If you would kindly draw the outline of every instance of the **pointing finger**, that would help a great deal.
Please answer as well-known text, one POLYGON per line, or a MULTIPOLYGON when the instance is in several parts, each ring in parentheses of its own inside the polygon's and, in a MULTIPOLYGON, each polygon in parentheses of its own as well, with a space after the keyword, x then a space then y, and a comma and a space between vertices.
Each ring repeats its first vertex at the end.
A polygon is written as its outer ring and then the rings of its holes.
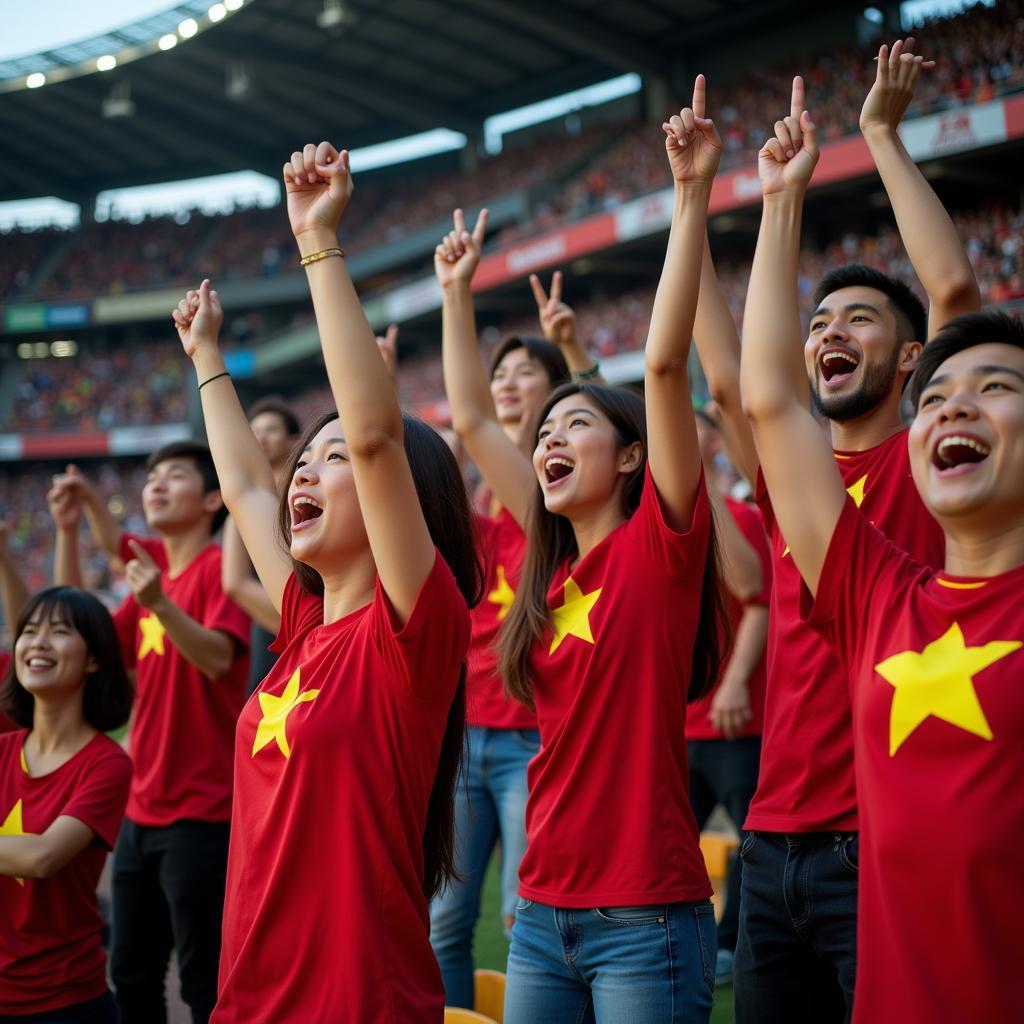
POLYGON ((706 80, 704 74, 698 74, 695 80, 692 99, 692 110, 697 117, 703 118, 705 114, 706 92, 706 80))
POLYGON ((791 115, 794 119, 798 119, 805 106, 805 91, 804 82, 801 76, 798 75, 793 78, 791 98, 791 115))

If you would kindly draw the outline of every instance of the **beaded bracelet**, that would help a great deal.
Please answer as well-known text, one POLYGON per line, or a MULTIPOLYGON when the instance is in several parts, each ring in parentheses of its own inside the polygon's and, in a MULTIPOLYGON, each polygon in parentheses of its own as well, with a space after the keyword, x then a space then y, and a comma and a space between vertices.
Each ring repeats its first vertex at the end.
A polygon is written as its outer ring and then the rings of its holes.
POLYGON ((600 362, 596 360, 591 367, 583 371, 573 371, 571 374, 571 381, 578 382, 596 379, 600 374, 600 362))
POLYGON ((344 250, 338 247, 331 247, 305 256, 300 259, 300 266, 304 267, 322 260, 329 257, 336 256, 344 258, 345 254, 344 250))

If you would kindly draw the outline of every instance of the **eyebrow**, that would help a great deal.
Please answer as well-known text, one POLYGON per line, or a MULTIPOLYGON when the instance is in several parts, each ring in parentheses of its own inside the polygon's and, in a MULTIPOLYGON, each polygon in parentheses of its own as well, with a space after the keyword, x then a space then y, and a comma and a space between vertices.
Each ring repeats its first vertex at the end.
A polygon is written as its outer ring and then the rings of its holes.
MULTIPOLYGON (((1010 367, 999 364, 983 364, 972 368, 968 371, 970 376, 981 377, 997 373, 1004 373, 1015 377, 1024 382, 1024 373, 1010 367)), ((929 388, 947 383, 949 379, 949 374, 944 374, 930 378, 924 388, 929 388)))
MULTIPOLYGON (((344 438, 338 437, 328 439, 324 442, 328 447, 335 444, 344 444, 345 442, 344 438)), ((302 451, 303 453, 310 452, 313 446, 312 442, 308 443, 302 451)))
MULTIPOLYGON (((867 310, 881 317, 881 312, 878 308, 871 304, 866 302, 854 302, 841 307, 844 312, 849 313, 859 309, 863 310, 867 310)), ((817 308, 810 316, 811 320, 820 315, 826 314, 830 312, 830 307, 822 305, 817 308)))
MULTIPOLYGON (((583 407, 566 410, 562 415, 563 417, 575 414, 584 413, 588 415, 595 415, 594 410, 583 407)), ((554 418, 549 415, 541 425, 548 423, 554 418)))

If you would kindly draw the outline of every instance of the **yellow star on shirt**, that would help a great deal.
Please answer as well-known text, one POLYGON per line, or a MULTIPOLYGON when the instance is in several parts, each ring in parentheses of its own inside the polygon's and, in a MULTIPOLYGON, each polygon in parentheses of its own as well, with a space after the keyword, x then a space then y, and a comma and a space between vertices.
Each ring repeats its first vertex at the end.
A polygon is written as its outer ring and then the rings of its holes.
POLYGON ((505 619, 514 600, 515 593, 507 581, 503 565, 498 565, 496 571, 497 582, 495 587, 487 596, 488 601, 500 606, 497 616, 499 622, 505 619))
POLYGON ((584 595, 577 584, 569 576, 564 583, 564 601, 562 606, 552 609, 554 624, 554 634, 548 654, 553 654, 567 636, 572 635, 593 645, 594 641, 590 626, 589 615, 601 595, 601 588, 584 595))
MULTIPOLYGON (((855 505, 858 509, 862 506, 865 496, 865 489, 867 478, 866 474, 845 489, 853 500, 855 505)), ((780 557, 784 557, 791 552, 788 544, 780 557)))
POLYGON ((139 619, 138 623, 142 634, 142 639, 136 659, 140 661, 152 651, 161 657, 165 652, 164 638, 166 631, 165 627, 155 614, 151 614, 143 618, 139 619))
POLYGON ((296 668, 280 697, 261 691, 258 696, 263 716, 257 728, 252 751, 252 757, 274 739, 285 757, 290 758, 291 749, 287 737, 286 728, 288 716, 300 703, 313 701, 319 694, 319 689, 300 692, 300 669, 296 668))
POLYGON ((1023 646, 1020 641, 992 641, 980 647, 966 647, 961 627, 955 622, 942 637, 930 643, 919 653, 912 650, 893 655, 876 665, 875 670, 895 688, 891 707, 889 752, 891 757, 921 723, 933 716, 987 740, 992 740, 993 734, 979 702, 973 682, 974 675, 1023 646))
MULTIPOLYGON (((0 826, 0 836, 23 836, 32 833, 26 833, 23 828, 22 809, 22 801, 19 797, 3 822, 0 826)), ((24 886, 24 878, 14 876, 19 885, 24 886)))

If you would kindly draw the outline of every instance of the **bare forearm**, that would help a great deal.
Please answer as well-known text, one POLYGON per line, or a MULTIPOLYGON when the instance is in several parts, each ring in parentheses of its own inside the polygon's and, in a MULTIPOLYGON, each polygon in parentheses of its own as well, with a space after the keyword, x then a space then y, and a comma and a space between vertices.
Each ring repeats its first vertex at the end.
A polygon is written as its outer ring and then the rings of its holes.
POLYGON ((455 281, 444 287, 442 314, 442 366, 446 392, 452 411, 453 427, 462 438, 485 420, 497 420, 490 391, 478 349, 474 303, 469 282, 455 281))
MULTIPOLYGON (((595 361, 575 336, 570 341, 561 343, 559 347, 566 360, 570 373, 583 373, 593 368, 595 361)), ((598 384, 604 382, 599 375, 590 380, 598 384)))
POLYGON ((723 582, 736 599, 742 601, 750 600, 761 592, 763 584, 763 572, 758 554, 739 528, 724 501, 713 489, 708 488, 715 515, 716 532, 722 558, 723 582))
POLYGON ((732 650, 726 671, 728 679, 735 684, 747 685, 754 671, 764 656, 767 642, 769 623, 769 609, 762 605, 749 605, 745 607, 734 637, 732 650))
POLYGON ((55 538, 53 578, 55 585, 73 586, 81 588, 83 584, 78 542, 78 528, 72 529, 57 529, 55 538))
POLYGON ((202 672, 206 677, 214 680, 221 677, 230 669, 234 654, 232 638, 221 631, 204 627, 165 596, 150 608, 160 621, 171 640, 182 656, 202 672))
POLYGON ((256 579, 248 578, 237 583, 227 592, 233 601, 263 629, 275 635, 280 628, 280 614, 268 596, 266 590, 256 579))
POLYGON ((0 601, 2 605, 5 622, 12 629, 28 599, 28 592, 9 552, 0 554, 0 601))
POLYGON ((89 487, 83 491, 83 507, 87 522, 95 540, 110 557, 119 557, 123 532, 117 521, 107 507, 99 493, 89 487))

